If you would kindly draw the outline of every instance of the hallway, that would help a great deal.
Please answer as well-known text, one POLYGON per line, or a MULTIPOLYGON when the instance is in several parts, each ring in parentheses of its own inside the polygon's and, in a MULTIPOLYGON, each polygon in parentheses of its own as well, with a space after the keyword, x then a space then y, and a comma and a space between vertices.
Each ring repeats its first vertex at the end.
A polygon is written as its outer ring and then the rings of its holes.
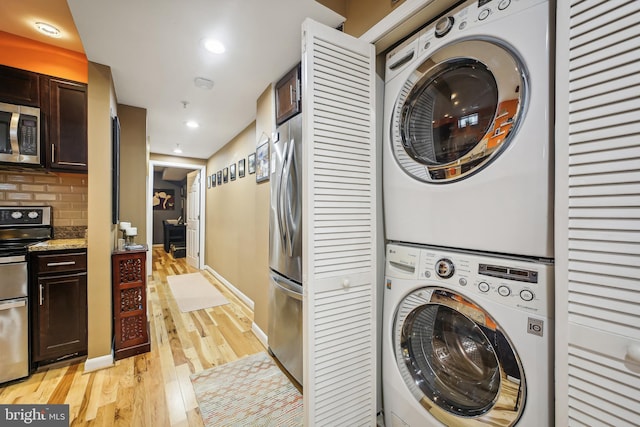
POLYGON ((175 260, 157 245, 153 250, 153 276, 148 278, 148 303, 151 349, 149 353, 120 360, 111 368, 88 373, 83 372, 83 363, 64 363, 36 373, 24 381, 0 388, 0 404, 52 404, 65 403, 70 404, 70 426, 203 426, 189 377, 194 373, 235 360, 244 356, 266 350, 251 331, 253 312, 207 272, 201 272, 229 300, 230 304, 187 313, 180 313, 166 281, 167 275, 192 273, 198 271, 186 265, 185 258, 175 260))

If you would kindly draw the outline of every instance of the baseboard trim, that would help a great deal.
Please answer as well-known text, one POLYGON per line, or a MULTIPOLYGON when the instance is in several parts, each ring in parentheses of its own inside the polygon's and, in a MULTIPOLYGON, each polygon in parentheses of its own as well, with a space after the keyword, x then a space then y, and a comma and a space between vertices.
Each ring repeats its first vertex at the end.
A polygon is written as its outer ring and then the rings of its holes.
POLYGON ((255 322, 252 322, 252 331, 265 348, 266 349, 268 349, 268 337, 255 322))
POLYGON ((208 265, 204 265, 204 269, 210 273, 223 284, 246 305, 253 311, 254 309, 255 303, 248 297, 233 285, 221 275, 208 265))
POLYGON ((114 365, 114 361, 113 356, 111 354, 93 358, 85 360, 84 368, 84 372, 90 372, 102 369, 111 367, 114 365))

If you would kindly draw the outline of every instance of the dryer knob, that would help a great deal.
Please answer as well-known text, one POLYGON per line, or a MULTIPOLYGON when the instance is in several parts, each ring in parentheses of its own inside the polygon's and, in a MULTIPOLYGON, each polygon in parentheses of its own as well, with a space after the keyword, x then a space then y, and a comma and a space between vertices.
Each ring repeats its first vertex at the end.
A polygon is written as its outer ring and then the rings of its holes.
POLYGON ((435 36, 439 38, 444 36, 450 31, 453 26, 454 22, 454 18, 451 16, 441 18, 436 24, 435 29, 435 36))
POLYGON ((435 266, 435 270, 437 275, 442 278, 449 278, 453 276, 455 269, 454 265, 450 259, 442 258, 436 262, 435 266))

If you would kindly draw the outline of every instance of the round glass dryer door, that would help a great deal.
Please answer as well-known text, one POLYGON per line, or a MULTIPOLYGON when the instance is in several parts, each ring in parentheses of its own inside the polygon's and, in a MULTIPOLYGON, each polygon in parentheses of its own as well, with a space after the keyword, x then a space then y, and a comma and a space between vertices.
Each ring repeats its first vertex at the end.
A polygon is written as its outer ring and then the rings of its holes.
POLYGON ((415 290, 404 298, 397 310, 394 326, 394 348, 398 369, 408 388, 419 403, 431 414, 446 425, 458 425, 461 419, 481 421, 480 425, 513 426, 523 411, 526 394, 525 377, 519 357, 509 340, 489 314, 473 302, 450 290, 432 287, 415 290))
POLYGON ((500 155, 512 140, 524 115, 528 88, 525 70, 517 55, 505 45, 497 41, 486 40, 467 40, 448 45, 434 52, 429 58, 422 62, 406 81, 395 104, 391 124, 392 149, 399 164, 409 175, 424 182, 439 183, 453 182, 478 172, 500 155))

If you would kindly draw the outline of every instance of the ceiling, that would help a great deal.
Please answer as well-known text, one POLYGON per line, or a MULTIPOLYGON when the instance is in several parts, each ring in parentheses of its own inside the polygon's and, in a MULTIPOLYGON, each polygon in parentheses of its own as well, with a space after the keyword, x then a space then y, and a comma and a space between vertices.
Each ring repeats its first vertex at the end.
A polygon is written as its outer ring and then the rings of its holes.
POLYGON ((185 157, 207 159, 255 120, 257 99, 269 84, 276 81, 300 60, 301 44, 301 23, 307 16, 334 28, 344 20, 341 16, 312 0, 108 0, 1 0, 0 5, 0 30, 77 51, 84 51, 89 61, 111 66, 118 103, 147 109, 147 132, 152 153, 175 155, 173 151, 179 143, 185 157), (65 36, 59 39, 46 38, 33 31, 33 20, 43 20, 60 28, 65 36), (202 40, 210 37, 216 38, 226 45, 226 52, 218 56, 203 49, 202 40), (197 88, 193 82, 198 76, 215 82, 211 89, 197 88), (196 120, 201 126, 193 130, 184 124, 189 120, 196 120))

